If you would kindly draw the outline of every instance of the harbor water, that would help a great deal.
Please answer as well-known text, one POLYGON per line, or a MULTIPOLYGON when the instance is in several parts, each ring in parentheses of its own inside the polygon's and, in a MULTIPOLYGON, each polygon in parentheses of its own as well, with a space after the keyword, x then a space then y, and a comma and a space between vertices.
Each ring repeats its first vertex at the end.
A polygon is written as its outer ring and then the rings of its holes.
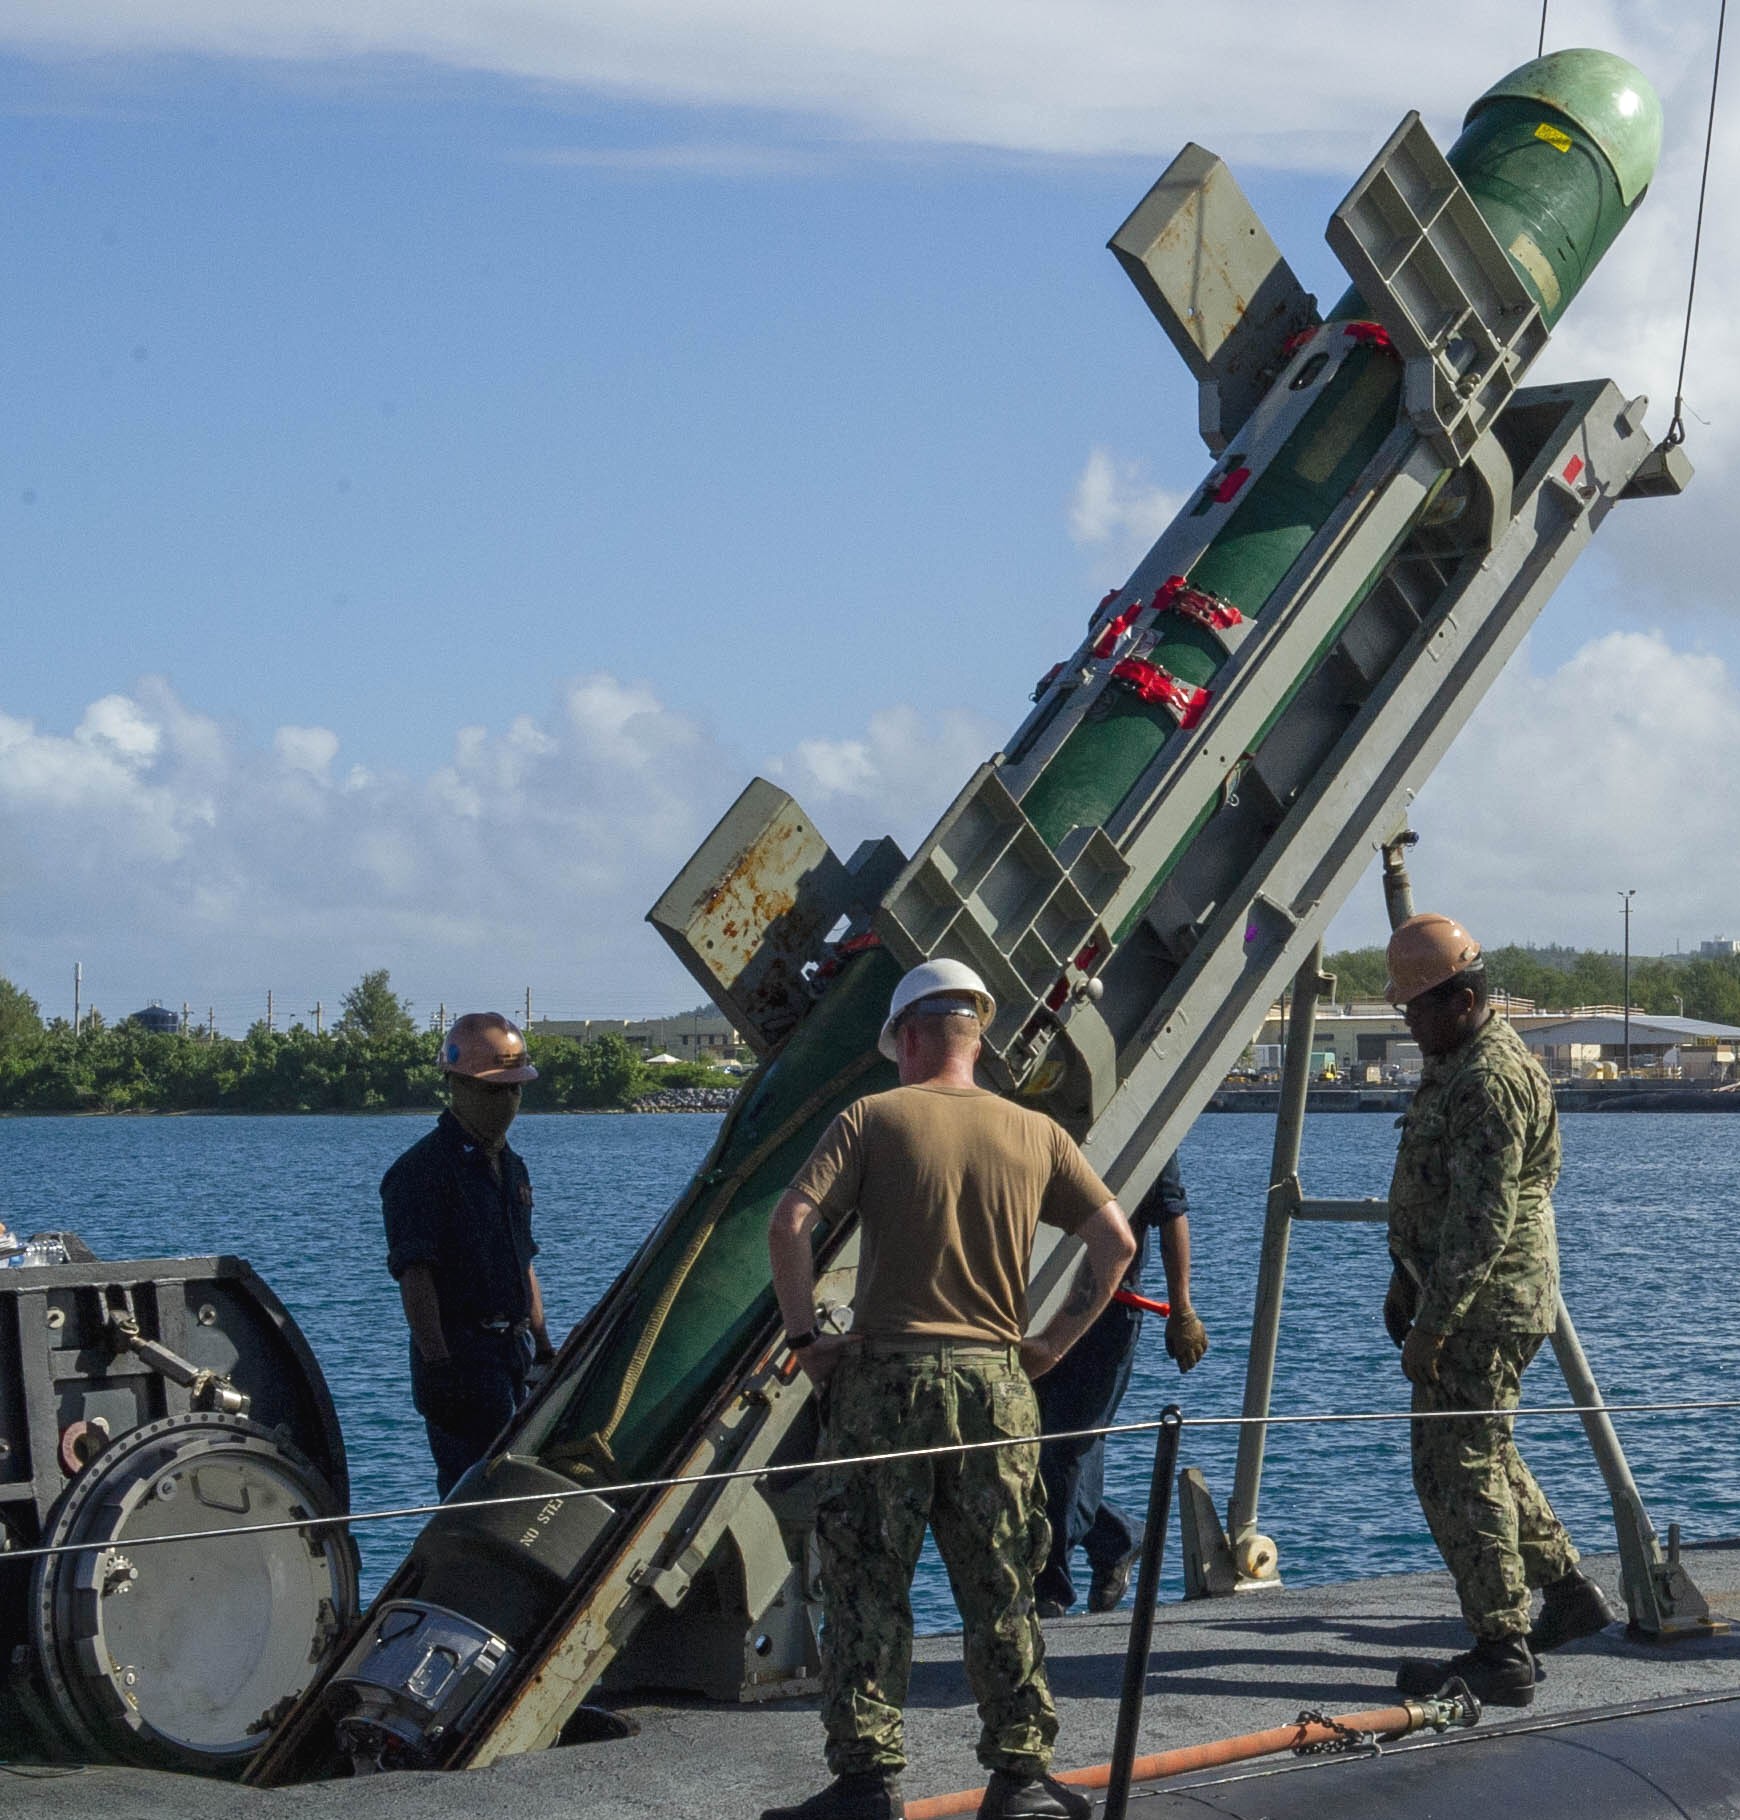
MULTIPOLYGON (((320 1358, 337 1402, 351 1461, 353 1508, 363 1511, 432 1500, 433 1472, 407 1387, 407 1332, 385 1264, 377 1184, 388 1163, 427 1127, 423 1117, 12 1118, 0 1123, 0 1217, 16 1230, 73 1229, 103 1258, 229 1253, 247 1258, 294 1313, 320 1358)), ((1724 1267, 1740 1181, 1733 1122, 1685 1114, 1566 1115, 1565 1169, 1557 1198, 1566 1300, 1610 1402, 1722 1398, 1740 1381, 1740 1317, 1724 1267)), ((556 1338, 592 1304, 687 1181, 719 1126, 714 1114, 527 1116, 514 1129, 535 1183, 539 1273, 556 1338)), ((1235 1431, 1191 1424, 1239 1414, 1272 1132, 1268 1118, 1210 1115, 1200 1121, 1183 1148, 1195 1253, 1194 1298, 1211 1334, 1211 1353, 1186 1381, 1164 1354, 1159 1321, 1148 1321, 1124 1420, 1147 1419, 1175 1400, 1187 1416, 1182 1463, 1200 1467, 1221 1507, 1231 1492, 1235 1431)), ((1270 1432, 1260 1526, 1278 1542, 1283 1577, 1294 1586, 1436 1566, 1410 1487, 1404 1423, 1283 1427, 1270 1432)), ((1294 1231, 1274 1404, 1277 1414, 1340 1413, 1404 1409, 1407 1389, 1378 1315, 1389 1268, 1380 1225, 1302 1226, 1294 1231)), ((1740 1463, 1735 1413, 1620 1416, 1616 1423, 1656 1528, 1678 1521, 1688 1541, 1740 1534, 1740 1463)), ((1519 1423, 1519 1439, 1547 1493, 1585 1550, 1616 1545, 1603 1487, 1576 1420, 1544 1416, 1519 1423)), ((1300 1174, 1310 1196, 1382 1195, 1396 1138, 1391 1117, 1349 1114, 1308 1119, 1300 1174)), ((1107 1481, 1118 1498, 1139 1512, 1150 1480, 1152 1438, 1137 1434, 1112 1441, 1107 1481)), ((377 1588, 410 1543, 415 1522, 359 1526, 365 1593, 377 1588)), ((955 1628, 941 1565, 927 1553, 913 1597, 921 1629, 955 1628)), ((1528 1406, 1567 1401, 1549 1350, 1524 1381, 1528 1406)), ((1163 1594, 1180 1593, 1176 1528, 1168 1539, 1163 1594)), ((1163 1294, 1157 1259, 1146 1288, 1163 1294)))

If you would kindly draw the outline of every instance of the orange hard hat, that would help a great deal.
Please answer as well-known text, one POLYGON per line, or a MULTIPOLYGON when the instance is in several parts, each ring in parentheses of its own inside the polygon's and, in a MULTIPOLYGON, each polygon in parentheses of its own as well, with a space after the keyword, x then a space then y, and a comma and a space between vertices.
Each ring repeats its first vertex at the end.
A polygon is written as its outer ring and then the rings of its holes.
POLYGON ((537 1070, 529 1063, 524 1038, 516 1025, 499 1013, 474 1012, 458 1016, 444 1036, 438 1060, 440 1072, 498 1084, 522 1083, 537 1079, 537 1070))
POLYGON ((1421 913, 1406 920, 1394 930, 1386 951, 1387 977, 1383 996, 1393 1005, 1399 1005, 1481 964, 1482 948, 1455 920, 1437 913, 1421 913))

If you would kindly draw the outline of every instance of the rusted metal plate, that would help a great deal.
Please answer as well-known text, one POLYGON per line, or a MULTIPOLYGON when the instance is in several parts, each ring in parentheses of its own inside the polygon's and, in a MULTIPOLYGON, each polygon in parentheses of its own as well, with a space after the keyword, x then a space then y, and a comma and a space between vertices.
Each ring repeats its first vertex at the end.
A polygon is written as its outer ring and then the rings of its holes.
POLYGON ((765 1055, 787 1035, 810 1003, 802 969, 820 957, 827 934, 845 911, 852 892, 848 872, 792 798, 776 786, 757 777, 739 797, 647 916, 757 1054, 765 1055))
POLYGON ((1223 162, 1201 146, 1187 145, 1114 235, 1109 245, 1202 388, 1201 431, 1212 450, 1223 450, 1261 396, 1290 336, 1318 322, 1314 300, 1301 286, 1223 162))

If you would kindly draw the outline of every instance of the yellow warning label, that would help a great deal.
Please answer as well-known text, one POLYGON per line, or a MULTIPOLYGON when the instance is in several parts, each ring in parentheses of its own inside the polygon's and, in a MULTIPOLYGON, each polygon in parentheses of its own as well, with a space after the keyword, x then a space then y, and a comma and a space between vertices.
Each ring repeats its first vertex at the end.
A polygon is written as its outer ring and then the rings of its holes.
POLYGON ((1567 133, 1552 124, 1543 122, 1536 127, 1534 137, 1550 145, 1562 153, 1567 153, 1572 149, 1573 141, 1567 133))

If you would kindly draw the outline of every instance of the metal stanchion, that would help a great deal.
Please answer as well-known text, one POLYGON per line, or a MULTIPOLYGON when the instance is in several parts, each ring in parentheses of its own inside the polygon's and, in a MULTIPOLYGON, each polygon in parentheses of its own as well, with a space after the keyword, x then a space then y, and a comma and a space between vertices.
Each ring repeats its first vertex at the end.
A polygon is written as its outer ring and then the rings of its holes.
POLYGON ((1168 1405, 1161 1413, 1146 1524, 1141 1548, 1136 1594, 1105 1802, 1103 1820, 1124 1820, 1129 1795, 1145 1691, 1162 1556, 1176 1472, 1184 1416, 1176 1405, 1168 1405))

